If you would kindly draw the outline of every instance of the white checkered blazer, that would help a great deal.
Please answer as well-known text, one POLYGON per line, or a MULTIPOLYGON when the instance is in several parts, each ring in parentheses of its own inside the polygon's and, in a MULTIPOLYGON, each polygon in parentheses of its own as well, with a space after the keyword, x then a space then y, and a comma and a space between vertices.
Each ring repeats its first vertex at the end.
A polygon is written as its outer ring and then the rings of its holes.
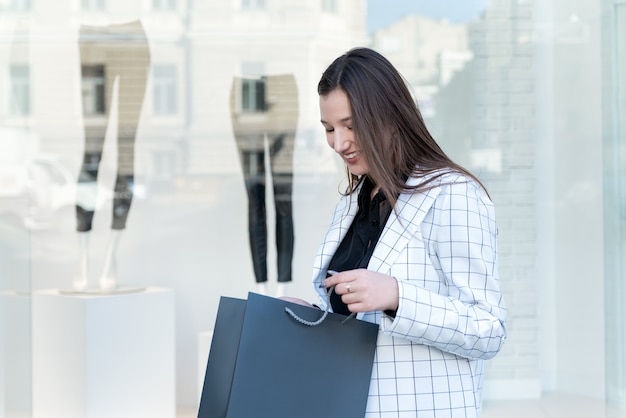
MULTIPOLYGON (((400 195, 397 204, 398 213, 392 211, 368 265, 368 269, 396 277, 399 287, 399 305, 395 319, 379 311, 358 314, 357 318, 380 324, 380 329, 370 386, 366 417, 419 417, 480 417, 483 369, 483 361, 497 355, 506 337, 506 309, 501 292, 497 268, 497 231, 493 204, 479 185, 471 179, 456 173, 450 173, 437 180, 439 186, 423 193, 400 195)), ((357 192, 350 197, 343 197, 337 205, 325 238, 315 259, 313 282, 323 304, 327 300, 324 291, 317 286, 325 278, 328 265, 358 210, 357 192)))

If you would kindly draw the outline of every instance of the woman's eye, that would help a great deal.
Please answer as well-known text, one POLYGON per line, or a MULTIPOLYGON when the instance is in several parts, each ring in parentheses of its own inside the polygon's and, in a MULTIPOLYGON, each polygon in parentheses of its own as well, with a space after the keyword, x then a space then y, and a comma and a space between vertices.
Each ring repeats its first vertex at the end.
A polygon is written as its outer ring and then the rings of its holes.
POLYGON ((329 133, 334 131, 334 129, 330 128, 326 128, 325 131, 329 133))

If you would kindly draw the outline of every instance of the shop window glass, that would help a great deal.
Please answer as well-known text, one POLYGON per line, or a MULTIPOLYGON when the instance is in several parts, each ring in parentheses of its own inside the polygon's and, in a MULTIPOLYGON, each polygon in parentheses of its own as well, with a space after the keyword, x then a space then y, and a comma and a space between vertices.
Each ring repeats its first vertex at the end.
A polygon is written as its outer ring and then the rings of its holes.
MULTIPOLYGON (((119 268, 122 283, 137 286, 160 284, 173 287, 194 310, 177 310, 181 352, 177 354, 180 405, 195 403, 195 342, 199 332, 210 331, 216 296, 242 293, 255 285, 247 248, 248 233, 246 191, 241 169, 253 172, 266 163, 264 178, 293 188, 293 213, 297 246, 293 263, 298 275, 288 293, 310 292, 309 272, 319 240, 343 184, 344 166, 327 145, 320 125, 316 82, 329 61, 352 47, 368 45, 384 54, 407 78, 426 123, 444 150, 456 161, 474 171, 487 186, 498 211, 500 270, 505 296, 511 306, 508 322, 511 337, 501 354, 485 366, 486 399, 495 392, 529 398, 543 391, 585 393, 592 397, 603 391, 611 401, 626 403, 624 240, 626 96, 626 2, 621 0, 430 2, 340 1, 188 0, 113 1, 99 0, 0 0, 0 49, 4 63, 0 81, 0 182, 41 188, 42 181, 27 182, 12 172, 31 154, 47 152, 70 166, 70 184, 93 180, 100 160, 103 167, 98 181, 111 192, 114 168, 136 166, 135 196, 119 268), (150 58, 140 80, 114 90, 115 65, 127 62, 135 37, 124 38, 110 54, 90 49, 78 57, 77 25, 114 25, 138 19, 148 27, 150 58), (606 128, 613 130, 609 157, 617 168, 609 172, 599 156, 606 128), (131 90, 133 111, 112 104, 113 96, 131 90), (101 153, 91 149, 106 134, 120 138, 101 153), (601 103, 599 84, 608 81, 611 103, 601 103), (250 132, 257 132, 263 150, 251 148, 250 132), (603 211, 616 209, 602 229, 603 211), (607 336, 600 334, 606 308, 607 336), (84 170, 76 170, 84 146, 84 170), (110 107, 110 127, 101 122, 110 107), (82 99, 84 117, 76 117, 82 99), (600 364, 606 348, 607 368, 600 364), (612 286, 605 295, 602 280, 612 286), (17 123, 25 133, 15 134, 17 123)), ((43 288, 68 288, 79 258, 74 228, 74 191, 70 195, 71 208, 60 212, 61 220, 44 233, 26 231, 33 201, 19 200, 19 218, 3 210, 17 198, 0 186, 0 289, 24 289, 26 295, 43 288)), ((17 405, 16 391, 29 398, 28 384, 0 375, 0 418, 17 405)), ((27 342, 17 350, 0 352, 0 372, 28 379, 31 374, 12 353, 30 353, 27 342)), ((0 328, 19 323, 18 337, 30 338, 29 308, 24 315, 1 318, 0 328)), ((106 194, 99 194, 97 211, 111 217, 106 194)), ((269 197, 276 192, 267 182, 268 215, 278 206, 269 197)), ((5 330, 4 344, 21 340, 5 330)), ((93 251, 96 268, 107 254, 93 251)), ((268 259, 276 258, 278 250, 268 243, 268 259)), ((55 174, 42 169, 38 177, 56 179, 55 174)), ((269 279, 276 279, 276 266, 270 264, 269 279)), ((485 416, 494 416, 492 405, 486 403, 485 416)), ((55 199, 61 192, 36 194, 55 199)), ((275 227, 273 216, 267 216, 269 229, 275 227)))
POLYGON ((176 0, 153 0, 152 3, 153 10, 158 11, 172 11, 176 9, 176 0))
POLYGON ((177 82, 176 67, 172 65, 155 65, 153 70, 154 82, 154 112, 161 115, 176 114, 178 106, 177 101, 177 82))
POLYGON ((624 301, 626 301, 626 286, 624 286, 626 275, 626 183, 623 179, 626 166, 626 49, 626 3, 613 4, 609 28, 610 39, 606 39, 606 58, 608 63, 605 81, 607 107, 611 112, 607 119, 605 146, 605 234, 606 320, 606 378, 607 418, 622 417, 626 410, 626 327, 624 301))
POLYGON ((266 5, 265 4, 265 0, 242 0, 242 9, 254 10, 257 9, 265 9, 266 5))
POLYGON ((9 108, 12 115, 17 116, 28 116, 31 111, 30 67, 27 65, 11 65, 10 70, 11 91, 9 108))
POLYGON ((324 12, 335 13, 336 13, 338 9, 337 0, 322 0, 322 9, 324 12))
POLYGON ((105 0, 81 0, 81 5, 83 10, 88 11, 100 11, 104 10, 105 6, 105 0))
POLYGON ((9 4, 9 10, 18 12, 25 11, 30 11, 31 9, 31 0, 11 0, 9 4))

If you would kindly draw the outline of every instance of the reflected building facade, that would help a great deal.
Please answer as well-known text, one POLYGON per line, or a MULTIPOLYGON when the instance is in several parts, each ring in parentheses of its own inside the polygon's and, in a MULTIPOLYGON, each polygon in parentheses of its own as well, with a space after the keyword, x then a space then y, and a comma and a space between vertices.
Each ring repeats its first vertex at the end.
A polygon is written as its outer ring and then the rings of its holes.
MULTIPOLYGON (((534 161, 534 110, 533 67, 534 53, 529 43, 533 18, 531 3, 508 2, 492 5, 477 18, 467 23, 458 23, 410 15, 373 34, 373 45, 396 63, 414 89, 417 102, 434 137, 454 160, 477 174, 486 185, 496 203, 500 229, 499 244, 501 259, 500 271, 506 295, 531 301, 538 296, 533 285, 537 272, 535 264, 537 253, 533 246, 536 239, 536 231, 506 223, 509 216, 531 223, 536 222, 535 215, 533 185, 536 180, 534 161), (502 198, 503 190, 515 190, 516 197, 511 199, 502 198), (528 251, 513 250, 517 243, 524 243, 528 251), (516 172, 506 171, 502 167, 516 167, 516 172)), ((540 392, 538 333, 536 328, 517 335, 517 341, 529 350, 520 353, 517 345, 507 345, 497 358, 485 365, 487 371, 486 396, 494 396, 489 387, 498 387, 498 391, 538 396, 540 392), (523 358, 524 367, 518 367, 523 358)), ((528 318, 527 307, 518 312, 514 302, 507 321, 515 332, 515 324, 528 318)))

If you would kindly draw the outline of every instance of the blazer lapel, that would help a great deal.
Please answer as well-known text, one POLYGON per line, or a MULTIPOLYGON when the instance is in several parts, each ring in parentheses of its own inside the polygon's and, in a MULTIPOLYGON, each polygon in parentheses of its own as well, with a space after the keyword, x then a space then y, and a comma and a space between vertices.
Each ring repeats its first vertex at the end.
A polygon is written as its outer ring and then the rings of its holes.
POLYGON ((437 197, 440 193, 441 189, 439 186, 422 193, 401 194, 396 204, 396 210, 392 210, 391 213, 368 265, 368 269, 381 272, 388 272, 391 268, 397 258, 407 245, 410 240, 419 232, 421 223, 437 197))
POLYGON ((358 210, 358 189, 349 196, 344 196, 338 203, 335 209, 327 234, 317 255, 315 265, 319 269, 317 274, 325 274, 325 271, 337 249, 339 245, 345 236, 358 210))

